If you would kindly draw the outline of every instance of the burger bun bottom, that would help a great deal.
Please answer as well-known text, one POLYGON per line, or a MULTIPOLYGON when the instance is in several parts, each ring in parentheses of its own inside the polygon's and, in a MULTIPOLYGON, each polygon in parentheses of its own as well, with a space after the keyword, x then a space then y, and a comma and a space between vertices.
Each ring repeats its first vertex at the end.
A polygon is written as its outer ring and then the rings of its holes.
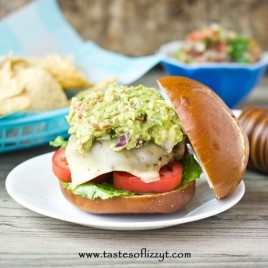
POLYGON ((75 195, 71 190, 66 189, 63 185, 59 179, 61 190, 66 199, 75 206, 83 211, 95 214, 160 214, 173 213, 178 211, 186 206, 190 202, 193 197, 195 193, 195 182, 190 183, 179 190, 177 189, 169 192, 154 194, 145 194, 130 196, 115 197, 107 199, 103 199, 97 198, 93 200, 83 197, 79 195, 75 195))

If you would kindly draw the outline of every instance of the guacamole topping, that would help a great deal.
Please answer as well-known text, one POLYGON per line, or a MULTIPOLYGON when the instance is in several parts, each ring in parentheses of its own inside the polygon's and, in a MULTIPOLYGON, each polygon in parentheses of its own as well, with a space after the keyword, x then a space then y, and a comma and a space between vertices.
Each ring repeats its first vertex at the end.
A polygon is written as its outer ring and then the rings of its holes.
POLYGON ((133 87, 120 86, 116 84, 111 84, 105 92, 99 91, 94 91, 85 96, 77 98, 73 98, 71 105, 70 112, 67 119, 70 125, 69 133, 77 139, 81 151, 89 151, 94 141, 109 140, 115 140, 112 144, 112 149, 116 151, 126 149, 138 148, 150 142, 153 142, 170 152, 176 144, 178 144, 183 138, 180 121, 174 109, 166 103, 159 91, 153 88, 148 88, 141 85, 133 87))

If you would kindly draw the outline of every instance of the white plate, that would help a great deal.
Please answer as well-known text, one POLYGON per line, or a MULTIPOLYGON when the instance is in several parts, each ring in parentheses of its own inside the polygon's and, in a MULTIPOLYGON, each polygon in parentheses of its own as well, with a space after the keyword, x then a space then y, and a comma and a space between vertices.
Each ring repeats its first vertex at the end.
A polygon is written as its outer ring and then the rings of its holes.
POLYGON ((214 195, 213 191, 209 188, 205 178, 198 179, 195 196, 188 206, 178 213, 163 215, 95 215, 83 212, 72 205, 64 198, 59 187, 58 182, 51 170, 51 161, 52 153, 48 153, 31 159, 24 162, 13 169, 9 174, 6 180, 6 188, 9 194, 16 202, 29 209, 43 215, 65 221, 102 229, 121 230, 141 230, 162 228, 199 220, 215 215, 227 210, 235 205, 243 197, 245 190, 245 186, 243 180, 234 192, 227 198, 223 200, 217 200, 214 195))

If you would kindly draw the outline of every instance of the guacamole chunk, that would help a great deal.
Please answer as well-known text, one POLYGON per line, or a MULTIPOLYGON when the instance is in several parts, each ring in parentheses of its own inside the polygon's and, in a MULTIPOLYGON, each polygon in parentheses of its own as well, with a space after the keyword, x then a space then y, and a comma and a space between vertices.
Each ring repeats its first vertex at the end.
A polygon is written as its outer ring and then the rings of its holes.
POLYGON ((70 125, 69 133, 77 139, 82 151, 88 151, 94 141, 108 140, 115 140, 112 144, 112 149, 115 150, 138 148, 150 142, 153 142, 170 152, 174 146, 183 139, 183 133, 180 126, 180 121, 174 109, 167 104, 161 95, 159 91, 153 88, 147 88, 141 85, 136 87, 132 87, 120 86, 116 84, 111 84, 105 92, 99 91, 94 91, 87 95, 79 98, 73 98, 71 105, 70 112, 67 118, 70 125))

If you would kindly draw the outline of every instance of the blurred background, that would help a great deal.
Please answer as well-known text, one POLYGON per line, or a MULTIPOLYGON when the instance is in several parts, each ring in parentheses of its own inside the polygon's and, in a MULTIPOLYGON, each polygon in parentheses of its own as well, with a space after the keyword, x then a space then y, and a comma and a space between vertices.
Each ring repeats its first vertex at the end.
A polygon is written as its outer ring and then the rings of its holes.
MULTIPOLYGON (((231 30, 254 36, 264 50, 268 51, 268 33, 267 29, 268 21, 268 0, 223 0, 219 1, 211 0, 137 0, 133 1, 125 0, 57 0, 65 17, 84 39, 90 39, 106 49, 132 56, 140 56, 154 53, 164 43, 174 40, 182 40, 191 31, 214 22, 219 23, 231 30)), ((0 0, 0 19, 28 3, 32 2, 32 0, 0 0)))

